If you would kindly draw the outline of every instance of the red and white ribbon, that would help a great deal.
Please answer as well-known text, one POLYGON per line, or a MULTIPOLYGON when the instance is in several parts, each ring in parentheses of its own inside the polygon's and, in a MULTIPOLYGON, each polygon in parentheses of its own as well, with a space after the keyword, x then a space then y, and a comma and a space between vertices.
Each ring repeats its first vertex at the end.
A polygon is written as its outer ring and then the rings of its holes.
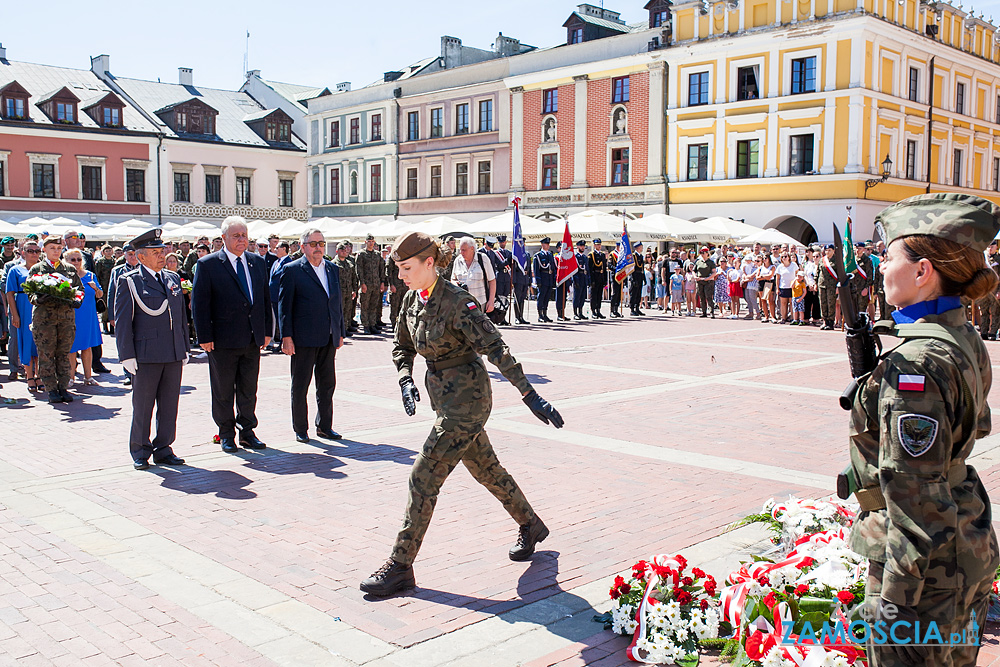
MULTIPOLYGON (((647 567, 648 577, 648 583, 636 611, 636 620, 637 624, 631 644, 625 651, 630 661, 652 664, 640 654, 637 644, 641 638, 645 638, 647 629, 646 618, 647 609, 650 604, 651 595, 655 588, 660 583, 661 578, 653 567, 647 567)), ((659 567, 669 567, 672 571, 674 587, 678 585, 680 577, 681 564, 677 556, 658 555, 653 558, 649 565, 655 565, 659 567)))

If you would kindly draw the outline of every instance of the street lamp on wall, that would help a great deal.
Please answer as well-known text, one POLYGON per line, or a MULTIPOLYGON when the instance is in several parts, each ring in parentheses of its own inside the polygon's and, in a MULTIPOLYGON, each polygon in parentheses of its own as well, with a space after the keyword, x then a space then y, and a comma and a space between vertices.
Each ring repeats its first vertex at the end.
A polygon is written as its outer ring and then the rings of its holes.
POLYGON ((878 178, 866 180, 865 187, 864 198, 867 199, 867 191, 871 188, 886 181, 890 175, 893 163, 888 154, 881 165, 882 169, 881 176, 878 178))

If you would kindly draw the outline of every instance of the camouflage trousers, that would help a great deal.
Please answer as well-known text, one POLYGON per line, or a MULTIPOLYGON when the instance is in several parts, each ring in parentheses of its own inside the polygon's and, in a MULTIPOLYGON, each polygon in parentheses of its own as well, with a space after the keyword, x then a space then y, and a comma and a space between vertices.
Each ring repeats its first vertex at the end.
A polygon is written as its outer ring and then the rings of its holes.
POLYGON ((72 379, 72 372, 68 358, 75 336, 75 310, 70 306, 46 306, 35 307, 32 317, 31 329, 38 352, 38 374, 44 384, 47 391, 66 391, 72 379))
POLYGON ((833 323, 835 319, 836 313, 837 291, 835 287, 820 287, 818 291, 820 306, 821 316, 823 320, 833 323))
POLYGON ((380 314, 382 301, 382 295, 377 288, 369 288, 366 293, 358 293, 358 299, 361 311, 361 325, 365 328, 374 328, 380 318, 380 314))
POLYGON ((1000 326, 1000 302, 994 294, 989 294, 976 301, 980 314, 980 330, 982 334, 996 335, 1000 326))
POLYGON ((404 295, 409 289, 404 285, 396 286, 396 291, 390 294, 389 298, 390 306, 390 326, 395 326, 401 307, 404 295))
MULTIPOLYGON (((923 589, 916 611, 921 627, 920 634, 926 634, 926 623, 935 621, 945 642, 955 633, 967 632, 965 638, 957 641, 955 645, 929 646, 929 654, 923 665, 937 667, 975 667, 984 628, 992 580, 987 580, 972 588, 952 590, 923 589), (970 638, 968 628, 973 617, 979 634, 970 638)), ((870 667, 912 667, 911 663, 901 660, 890 647, 869 642, 867 649, 870 667)), ((873 610, 881 595, 884 565, 871 560, 865 595, 867 606, 873 610)))
POLYGON ((342 311, 346 328, 350 329, 354 325, 352 307, 353 300, 349 294, 344 294, 342 298, 342 311))
POLYGON ((535 513, 513 478, 501 465, 484 429, 485 421, 461 422, 439 415, 433 428, 411 470, 409 481, 409 496, 402 526, 393 548, 392 559, 400 564, 409 565, 415 560, 430 522, 440 489, 451 472, 461 461, 477 481, 488 489, 502 504, 506 510, 519 525, 527 525, 534 519, 535 513))

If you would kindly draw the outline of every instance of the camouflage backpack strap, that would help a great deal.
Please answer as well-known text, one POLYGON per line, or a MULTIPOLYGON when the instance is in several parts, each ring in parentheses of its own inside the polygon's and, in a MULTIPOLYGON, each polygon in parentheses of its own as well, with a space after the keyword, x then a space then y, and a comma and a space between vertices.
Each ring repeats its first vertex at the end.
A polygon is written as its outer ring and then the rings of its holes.
MULTIPOLYGON (((976 423, 983 401, 983 381, 979 371, 979 365, 974 351, 968 342, 956 334, 954 329, 937 323, 920 322, 908 324, 896 324, 888 331, 879 331, 905 340, 910 339, 932 339, 946 343, 959 350, 966 358, 974 370, 975 382, 975 392, 971 392, 963 374, 960 375, 964 399, 975 409, 966 411, 963 422, 967 432, 974 436, 976 423)), ((886 324, 880 321, 879 325, 886 324)))

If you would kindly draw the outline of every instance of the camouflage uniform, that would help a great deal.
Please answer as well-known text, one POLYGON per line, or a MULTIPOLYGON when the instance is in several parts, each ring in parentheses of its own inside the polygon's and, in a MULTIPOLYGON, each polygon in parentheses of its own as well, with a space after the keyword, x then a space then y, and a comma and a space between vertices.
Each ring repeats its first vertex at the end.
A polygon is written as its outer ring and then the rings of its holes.
POLYGON ((821 261, 817 273, 818 294, 820 303, 821 317, 828 326, 833 327, 836 315, 837 291, 838 280, 833 274, 832 276, 827 268, 829 265, 824 257, 821 261))
MULTIPOLYGON (((939 313, 924 314, 911 325, 903 324, 889 333, 929 324, 958 343, 929 338, 910 338, 884 355, 875 370, 862 380, 851 414, 851 461, 860 488, 873 491, 878 499, 864 504, 851 532, 850 548, 871 561, 866 598, 912 608, 924 629, 929 621, 936 621, 946 642, 951 633, 965 630, 974 612, 980 633, 984 625, 989 594, 1000 558, 991 520, 990 500, 976 470, 966 464, 976 440, 991 432, 991 414, 986 399, 991 383, 991 363, 986 349, 960 306, 939 313)), ((948 223, 947 216, 972 220, 968 227, 989 225, 987 206, 997 218, 1000 208, 969 195, 921 195, 892 206, 880 215, 889 234, 881 234, 888 242, 909 233, 931 234, 959 242, 969 239, 970 230, 948 223), (966 203, 979 202, 974 212, 966 203)), ((932 645, 925 664, 945 667, 975 665, 979 646, 932 645)), ((871 667, 903 665, 902 658, 886 646, 869 645, 871 667)), ((982 247, 991 239, 1000 223, 996 224, 982 247)))
POLYGON ((872 292, 872 288, 874 284, 874 268, 871 258, 866 254, 863 258, 859 255, 856 260, 859 269, 851 280, 851 289, 854 297, 856 309, 858 313, 866 312, 871 299, 872 292), (862 294, 862 290, 868 290, 867 294, 862 294))
POLYGON ((406 284, 399 278, 398 271, 395 261, 390 257, 387 262, 386 277, 386 284, 395 288, 395 291, 390 293, 390 325, 395 326, 397 321, 405 293, 409 290, 406 284))
POLYGON ((427 359, 426 387, 437 417, 431 432, 416 459, 410 474, 409 495, 402 528, 393 547, 392 560, 408 566, 414 561, 430 521, 440 488, 460 460, 475 478, 495 496, 519 525, 524 526, 534 521, 535 513, 512 477, 500 464, 484 429, 492 408, 490 378, 479 354, 484 354, 523 395, 531 389, 519 363, 512 357, 498 330, 489 320, 471 295, 439 277, 426 304, 422 304, 416 291, 406 292, 395 336, 393 359, 401 379, 411 377, 415 355, 419 354, 427 359), (445 367, 432 370, 435 363, 445 367))
POLYGON ((362 328, 369 329, 376 327, 380 314, 382 297, 380 288, 384 280, 383 260, 377 250, 364 250, 359 253, 356 264, 356 271, 360 284, 367 287, 367 291, 362 294, 359 288, 358 299, 360 303, 362 328))
POLYGON ((354 305, 357 299, 357 295, 360 285, 356 272, 354 262, 350 256, 348 256, 342 260, 338 257, 332 261, 338 267, 340 274, 342 293, 342 306, 345 323, 348 328, 354 328, 355 324, 354 319, 354 305))
MULTIPOLYGON (((95 261, 95 274, 98 283, 105 295, 108 293, 108 289, 110 282, 111 273, 114 267, 115 261, 113 258, 107 258, 101 257, 95 261)), ((106 325, 109 323, 110 312, 111 308, 106 308, 101 315, 102 322, 106 325)))
MULTIPOLYGON (((996 293, 990 293, 975 302, 980 311, 980 331, 982 335, 991 337, 995 339, 1000 325, 1000 300, 998 300, 996 293)), ((1000 271, 1000 256, 996 255, 989 256, 987 264, 995 271, 1000 271)))
MULTIPOLYGON (((38 373, 47 391, 66 392, 72 379, 72 371, 68 358, 76 334, 75 309, 71 304, 44 300, 34 306, 32 316, 31 329, 38 352, 38 373)), ((78 289, 83 289, 83 284, 74 267, 60 260, 54 267, 46 261, 41 261, 29 269, 29 276, 59 273, 70 279, 73 286, 78 289)))

